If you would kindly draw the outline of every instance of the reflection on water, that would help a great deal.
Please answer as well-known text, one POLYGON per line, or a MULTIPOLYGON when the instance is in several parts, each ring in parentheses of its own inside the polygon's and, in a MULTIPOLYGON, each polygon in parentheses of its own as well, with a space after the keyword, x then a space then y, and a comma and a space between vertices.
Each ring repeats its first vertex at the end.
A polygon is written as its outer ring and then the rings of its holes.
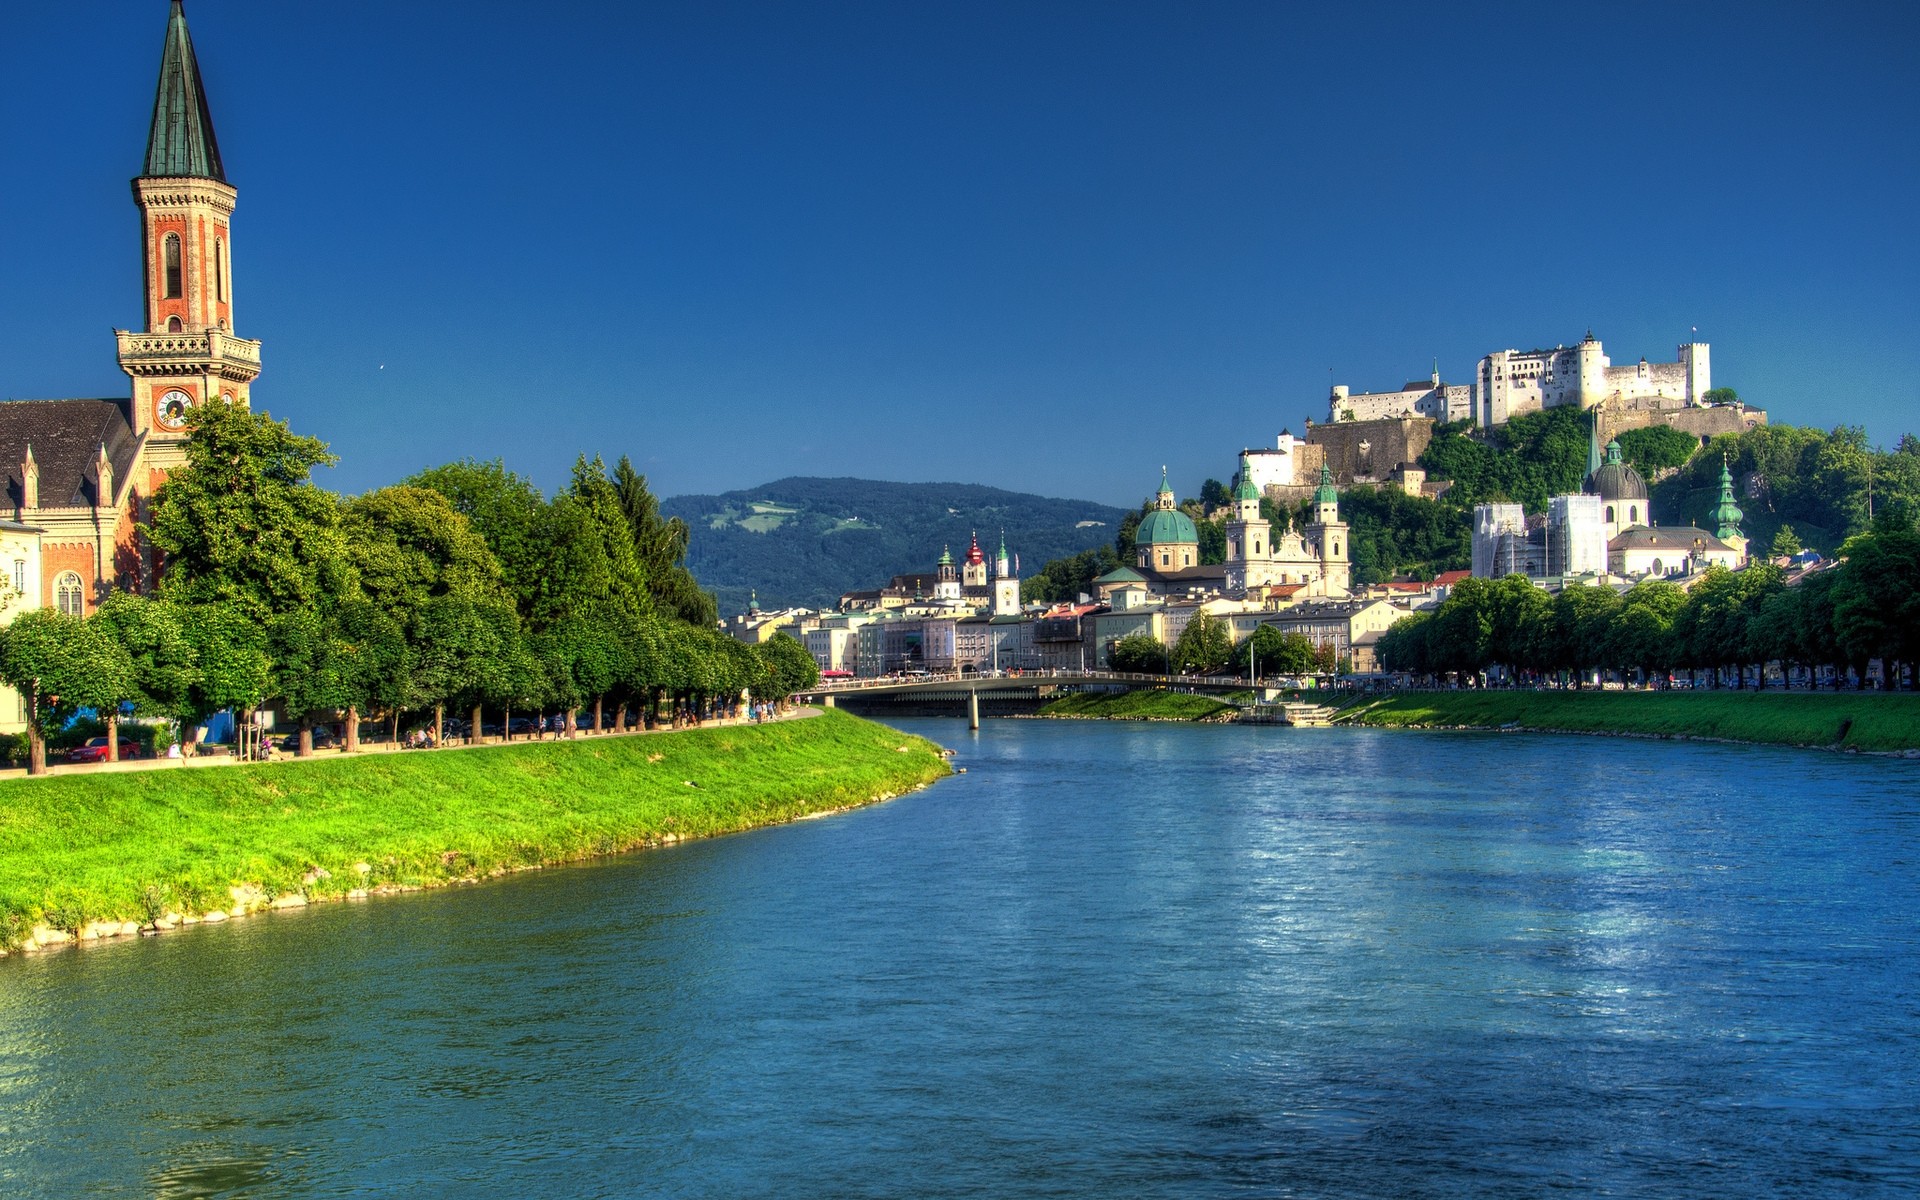
POLYGON ((959 750, 969 774, 873 810, 469 889, 316 909, 0 964, 0 1194, 8 1197, 433 1195, 702 1196, 1452 1196, 1574 1191, 1634 1195, 1874 1195, 1920 1187, 1920 990, 1915 983, 1920 765, 1685 743, 991 720, 976 737, 957 723, 914 723, 959 750))

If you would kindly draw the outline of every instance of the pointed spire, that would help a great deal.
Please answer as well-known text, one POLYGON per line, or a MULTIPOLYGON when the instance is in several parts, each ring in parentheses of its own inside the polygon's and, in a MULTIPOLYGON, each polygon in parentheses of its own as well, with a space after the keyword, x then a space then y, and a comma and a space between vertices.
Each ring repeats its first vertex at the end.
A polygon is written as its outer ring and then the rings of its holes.
POLYGON ((1251 471, 1248 453, 1243 450, 1239 464, 1239 480, 1234 499, 1241 501, 1259 501, 1260 493, 1251 480, 1251 471))
POLYGON ((180 0, 172 0, 148 148, 142 177, 194 177, 226 182, 205 91, 180 0))
POLYGON ((1597 407, 1592 414, 1590 434, 1590 443, 1587 467, 1587 476, 1591 477, 1602 466, 1601 444, 1599 440, 1600 415, 1597 407))
POLYGON ((1723 455, 1723 466, 1721 476, 1721 491, 1719 502, 1713 514, 1719 525, 1715 535, 1724 541, 1730 538, 1739 538, 1744 536, 1738 525, 1744 519, 1744 513, 1736 504, 1733 493, 1733 481, 1728 460, 1723 455))
POLYGON ((1163 495, 1172 494, 1172 489, 1168 480, 1168 470, 1167 466, 1163 464, 1162 473, 1162 481, 1158 493, 1163 495))
POLYGON ((1332 472, 1329 464, 1323 460, 1321 471, 1321 481, 1315 495, 1315 503, 1320 506, 1337 505, 1338 501, 1338 492, 1334 485, 1332 472))

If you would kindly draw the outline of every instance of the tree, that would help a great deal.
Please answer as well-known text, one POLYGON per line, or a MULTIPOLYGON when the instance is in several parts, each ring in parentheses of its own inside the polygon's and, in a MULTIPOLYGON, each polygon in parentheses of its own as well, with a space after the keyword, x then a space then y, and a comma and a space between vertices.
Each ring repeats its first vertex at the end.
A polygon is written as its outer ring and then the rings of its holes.
POLYGON ((1769 551, 1769 558, 1790 558, 1803 550, 1801 542, 1790 525, 1782 525, 1773 538, 1769 551))
POLYGON ((1608 664, 1607 639, 1622 607, 1621 598, 1611 588, 1600 586, 1567 586, 1553 599, 1550 625, 1541 648, 1544 668, 1574 672, 1577 685, 1583 681, 1586 670, 1608 664))
POLYGON ((172 472, 155 495, 153 521, 144 531, 167 559, 159 594, 186 605, 232 604, 250 619, 263 623, 275 615, 320 607, 350 589, 352 582, 334 497, 308 481, 311 469, 336 461, 319 440, 292 434, 285 424, 234 403, 216 400, 190 410, 185 466, 172 472))
POLYGON ((1423 612, 1401 618, 1386 630, 1377 648, 1377 655, 1382 667, 1389 671, 1404 672, 1413 675, 1425 675, 1435 673, 1427 645, 1428 630, 1433 619, 1433 613, 1423 612))
MULTIPOLYGON (((180 721, 189 715, 192 689, 200 677, 197 652, 185 629, 185 612, 171 602, 117 590, 104 599, 93 618, 109 631, 128 655, 132 684, 127 699, 133 703, 135 714, 180 721)), ((117 719, 110 719, 109 736, 117 746, 117 719)))
POLYGON ((1196 674, 1211 674, 1224 669, 1233 657, 1233 642, 1229 626, 1210 613, 1201 610, 1191 618, 1182 632, 1173 649, 1172 661, 1179 671, 1196 674))
POLYGON ((1232 503, 1232 496, 1228 488, 1219 480, 1210 478, 1203 482, 1200 494, 1200 501, 1206 511, 1229 507, 1232 503))
POLYGON ((28 703, 29 775, 45 774, 47 722, 63 719, 82 707, 105 711, 116 707, 134 691, 133 667, 129 657, 107 624, 41 608, 20 614, 0 637, 0 678, 17 690, 28 703))
POLYGON ((700 587, 684 564, 690 545, 690 529, 680 517, 662 518, 657 500, 649 490, 645 476, 638 474, 624 455, 614 469, 613 484, 631 527, 635 550, 649 590, 658 609, 696 626, 713 627, 718 623, 718 609, 714 597, 700 587))
POLYGON ((1234 670, 1256 670, 1259 677, 1306 674, 1316 666, 1315 649, 1310 639, 1300 633, 1284 632, 1272 625, 1262 624, 1255 627, 1254 632, 1235 647, 1232 662, 1234 670))
POLYGON ((403 483, 440 492, 482 538, 500 566, 503 581, 523 617, 530 617, 544 598, 548 561, 552 549, 551 510, 542 493, 530 482, 506 469, 501 461, 481 462, 469 459, 420 472, 403 483))
POLYGON ((242 713, 257 707, 267 695, 273 669, 264 626, 234 604, 215 603, 191 606, 183 610, 182 627, 193 651, 198 673, 189 688, 183 725, 184 739, 191 747, 198 724, 213 714, 229 709, 242 713))
POLYGON ((1702 395, 1704 402, 1710 405, 1727 405, 1738 403, 1740 398, 1736 390, 1730 387, 1721 387, 1706 390, 1702 395))
POLYGON ((767 668, 767 685, 770 689, 763 697, 781 699, 817 686, 819 679, 818 666, 813 658, 800 643, 784 632, 778 632, 766 641, 751 647, 767 668))
POLYGON ((1677 660, 1672 625, 1686 603, 1686 593, 1677 585, 1667 581, 1649 579, 1636 584, 1621 597, 1621 605, 1609 628, 1604 649, 1604 661, 1618 668, 1638 668, 1644 681, 1669 671, 1677 660))
POLYGON ((1911 666, 1920 660, 1920 534, 1909 529, 1870 533, 1855 540, 1833 592, 1834 629, 1837 642, 1849 659, 1859 662, 1880 657, 1887 686, 1895 684, 1896 664, 1911 666))
POLYGON ((1621 432, 1616 439, 1621 448, 1624 461, 1649 478, 1659 472, 1683 467, 1700 450, 1700 441, 1695 436, 1667 425, 1656 424, 1621 432))
POLYGON ((1159 674, 1169 671, 1170 657, 1169 647, 1157 639, 1145 634, 1133 634, 1122 638, 1113 643, 1108 652, 1108 663, 1111 670, 1124 673, 1159 674))

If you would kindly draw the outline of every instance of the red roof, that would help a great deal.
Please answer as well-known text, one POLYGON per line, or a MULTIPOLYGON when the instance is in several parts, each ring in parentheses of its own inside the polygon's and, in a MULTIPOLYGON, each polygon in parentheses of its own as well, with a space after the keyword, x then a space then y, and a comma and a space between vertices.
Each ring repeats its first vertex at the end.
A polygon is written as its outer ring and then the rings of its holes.
POLYGON ((1434 581, 1434 586, 1450 586, 1472 576, 1471 570, 1455 570, 1438 574, 1434 581))
POLYGON ((975 565, 984 564, 985 560, 984 555, 978 543, 977 532, 973 534, 970 547, 966 557, 966 562, 975 565))

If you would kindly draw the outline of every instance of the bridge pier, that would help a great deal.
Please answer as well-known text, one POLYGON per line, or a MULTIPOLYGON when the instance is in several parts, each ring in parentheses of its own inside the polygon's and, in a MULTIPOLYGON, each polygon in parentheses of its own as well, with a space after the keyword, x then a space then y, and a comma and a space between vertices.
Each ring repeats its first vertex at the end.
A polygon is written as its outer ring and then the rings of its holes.
POLYGON ((828 708, 832 708, 836 707, 836 697, 830 693, 823 696, 824 707, 828 708))
POLYGON ((979 702, 979 694, 977 687, 968 690, 968 719, 970 731, 978 731, 980 727, 979 702))

